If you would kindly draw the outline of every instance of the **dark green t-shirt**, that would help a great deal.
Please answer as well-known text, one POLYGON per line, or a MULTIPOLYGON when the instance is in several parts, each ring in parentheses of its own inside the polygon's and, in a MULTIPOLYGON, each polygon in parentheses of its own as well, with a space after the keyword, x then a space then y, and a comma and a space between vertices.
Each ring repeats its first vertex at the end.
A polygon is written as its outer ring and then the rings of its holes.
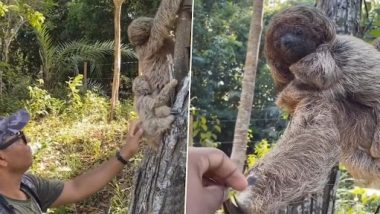
POLYGON ((26 175, 36 188, 36 194, 39 198, 41 205, 41 209, 37 202, 31 194, 26 191, 25 192, 29 198, 26 200, 19 200, 11 199, 5 196, 3 196, 9 204, 13 206, 16 214, 41 214, 43 210, 45 212, 51 205, 61 194, 64 186, 64 182, 56 180, 49 180, 45 179, 29 174, 26 175))

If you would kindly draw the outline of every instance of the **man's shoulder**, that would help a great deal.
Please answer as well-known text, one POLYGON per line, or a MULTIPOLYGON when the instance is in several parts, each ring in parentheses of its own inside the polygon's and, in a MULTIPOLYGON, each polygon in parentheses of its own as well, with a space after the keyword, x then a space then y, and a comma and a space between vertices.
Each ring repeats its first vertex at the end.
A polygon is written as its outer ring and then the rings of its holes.
POLYGON ((35 175, 28 173, 27 173, 23 175, 22 180, 22 184, 26 190, 33 194, 36 199, 39 200, 40 207, 41 207, 44 212, 47 208, 51 206, 52 203, 59 197, 63 190, 64 186, 64 182, 59 180, 53 179, 48 179, 35 175))
POLYGON ((25 186, 32 189, 35 193, 36 192, 38 187, 37 178, 38 180, 37 176, 35 176, 31 174, 27 173, 29 174, 24 174, 21 181, 22 187, 25 186))

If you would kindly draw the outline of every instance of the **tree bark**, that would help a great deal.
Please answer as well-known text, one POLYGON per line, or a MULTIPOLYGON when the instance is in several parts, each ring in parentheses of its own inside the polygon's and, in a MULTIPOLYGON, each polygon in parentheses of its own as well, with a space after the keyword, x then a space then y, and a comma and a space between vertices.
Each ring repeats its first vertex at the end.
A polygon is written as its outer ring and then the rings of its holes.
POLYGON ((115 8, 114 21, 115 38, 114 65, 114 71, 112 87, 111 108, 109 121, 113 120, 115 110, 118 100, 120 81, 120 77, 121 55, 121 47, 120 49, 121 41, 121 30, 120 23, 121 11, 122 5, 125 0, 113 0, 115 8))
MULTIPOLYGON (((184 213, 185 188, 186 172, 188 113, 189 99, 189 91, 190 79, 188 75, 183 79, 178 79, 181 86, 172 108, 174 112, 179 112, 170 130, 166 132, 160 142, 159 150, 155 151, 149 148, 146 151, 141 164, 135 175, 135 182, 132 201, 129 210, 129 214, 141 214, 150 213, 154 214, 163 213, 184 213)), ((175 68, 174 77, 181 78, 189 73, 191 26, 191 7, 192 1, 184 0, 179 16, 181 20, 177 23, 174 63, 173 67, 175 68)))
POLYGON ((83 88, 85 92, 87 90, 87 86, 88 80, 87 82, 88 76, 88 62, 86 62, 88 61, 84 62, 84 66, 83 77, 83 88))
POLYGON ((144 214, 148 213, 152 214, 165 213, 184 213, 185 183, 186 172, 187 130, 187 123, 189 95, 189 77, 185 77, 182 87, 177 95, 173 108, 180 113, 176 118, 170 131, 166 133, 161 141, 158 151, 151 149, 147 149, 141 164, 135 175, 135 182, 132 200, 129 210, 129 214, 144 214))
POLYGON ((361 8, 361 0, 317 0, 316 2, 317 8, 322 9, 328 17, 336 23, 337 29, 337 34, 346 34, 355 36, 359 36, 359 28, 361 8))
POLYGON ((176 42, 174 52, 174 61, 175 79, 179 80, 184 78, 188 74, 189 70, 188 68, 190 63, 191 43, 191 32, 192 10, 192 0, 183 0, 183 5, 180 11, 179 10, 179 15, 178 22, 175 35, 176 35, 176 42))
POLYGON ((240 171, 243 171, 244 164, 246 157, 247 139, 248 129, 250 122, 254 93, 256 74, 258 59, 261 35, 262 31, 263 13, 263 0, 257 0, 253 2, 253 9, 254 9, 252 17, 249 35, 247 48, 247 52, 245 64, 242 85, 242 90, 236 124, 234 133, 233 146, 231 155, 231 159, 237 164, 240 171))

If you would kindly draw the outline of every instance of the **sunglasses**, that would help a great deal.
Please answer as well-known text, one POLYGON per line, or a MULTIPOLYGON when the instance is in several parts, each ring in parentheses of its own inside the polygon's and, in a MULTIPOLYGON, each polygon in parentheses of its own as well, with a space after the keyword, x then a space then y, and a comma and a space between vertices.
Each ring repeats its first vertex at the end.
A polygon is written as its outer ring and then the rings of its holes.
POLYGON ((5 143, 0 144, 0 150, 6 149, 8 147, 17 141, 21 138, 26 146, 27 142, 27 140, 23 132, 21 131, 20 131, 15 134, 9 137, 9 139, 4 142, 5 143))

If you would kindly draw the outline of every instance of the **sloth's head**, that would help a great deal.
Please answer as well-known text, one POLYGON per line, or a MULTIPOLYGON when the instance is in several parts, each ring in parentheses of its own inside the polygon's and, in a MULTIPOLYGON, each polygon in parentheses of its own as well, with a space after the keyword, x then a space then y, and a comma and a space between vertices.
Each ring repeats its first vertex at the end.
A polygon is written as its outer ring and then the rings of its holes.
POLYGON ((136 46, 140 46, 144 44, 148 41, 153 23, 153 18, 147 17, 139 17, 131 22, 131 23, 128 27, 128 37, 131 44, 136 47, 136 46))
POLYGON ((315 51, 318 46, 324 43, 328 43, 335 39, 336 32, 334 23, 327 18, 323 13, 323 12, 315 8, 307 6, 296 6, 284 10, 273 17, 269 25, 266 35, 266 48, 267 54, 271 55, 273 51, 278 53, 276 58, 281 58, 286 64, 292 64, 310 53, 315 51))
POLYGON ((141 75, 143 76, 139 76, 134 79, 132 87, 132 90, 135 96, 144 96, 148 95, 152 93, 152 90, 148 80, 146 77, 146 76, 141 75))
POLYGON ((316 8, 307 6, 295 6, 284 10, 275 15, 271 20, 266 33, 265 44, 265 52, 269 65, 277 71, 278 77, 274 76, 275 82, 277 78, 278 80, 285 82, 294 78, 292 74, 289 71, 289 66, 309 54, 315 51, 319 45, 332 42, 335 38, 336 32, 334 23, 327 18, 322 12, 316 8))

